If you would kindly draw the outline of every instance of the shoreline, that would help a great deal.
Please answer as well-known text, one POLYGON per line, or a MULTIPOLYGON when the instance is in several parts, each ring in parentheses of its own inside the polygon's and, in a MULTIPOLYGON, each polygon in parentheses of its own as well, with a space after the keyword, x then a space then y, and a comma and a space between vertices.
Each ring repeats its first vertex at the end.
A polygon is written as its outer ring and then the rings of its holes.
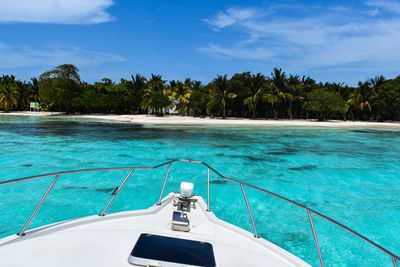
POLYGON ((381 122, 359 121, 349 121, 331 120, 327 121, 307 120, 286 120, 258 119, 236 118, 226 118, 228 119, 214 118, 210 119, 209 117, 204 118, 187 116, 167 115, 163 117, 159 117, 152 115, 123 115, 101 114, 88 114, 84 115, 68 114, 60 112, 37 112, 23 111, 21 112, 13 112, 7 113, 1 112, 0 115, 40 116, 50 116, 71 118, 114 121, 114 122, 138 124, 143 125, 189 125, 220 126, 293 126, 316 127, 355 127, 378 128, 400 128, 400 122, 381 122))

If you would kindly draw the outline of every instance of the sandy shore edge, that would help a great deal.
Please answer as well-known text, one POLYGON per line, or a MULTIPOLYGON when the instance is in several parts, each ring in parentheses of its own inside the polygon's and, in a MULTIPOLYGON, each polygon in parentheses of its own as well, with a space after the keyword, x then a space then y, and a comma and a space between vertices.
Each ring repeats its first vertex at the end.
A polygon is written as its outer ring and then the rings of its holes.
POLYGON ((300 126, 323 127, 357 127, 380 128, 400 128, 400 122, 374 122, 352 121, 340 121, 332 120, 328 121, 302 120, 277 120, 257 119, 235 118, 230 118, 224 119, 216 118, 210 119, 209 117, 205 118, 192 117, 188 116, 168 116, 160 117, 145 115, 119 115, 99 114, 77 115, 68 115, 58 112, 26 112, 20 112, 0 113, 0 115, 12 115, 35 116, 53 116, 74 118, 83 119, 88 119, 105 120, 125 123, 159 125, 189 125, 230 126, 300 126))

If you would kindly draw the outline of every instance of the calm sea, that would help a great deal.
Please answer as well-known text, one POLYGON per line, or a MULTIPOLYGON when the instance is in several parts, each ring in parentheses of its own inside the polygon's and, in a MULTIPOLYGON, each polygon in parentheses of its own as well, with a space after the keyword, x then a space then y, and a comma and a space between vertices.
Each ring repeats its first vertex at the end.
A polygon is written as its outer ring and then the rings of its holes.
MULTIPOLYGON (((0 181, 65 170, 104 167, 139 166, 153 166, 175 158, 181 158, 205 161, 226 176, 238 179, 282 195, 327 215, 362 234, 395 253, 400 254, 400 129, 273 127, 146 126, 55 117, 0 116, 0 181)), ((104 208, 113 190, 123 179, 127 171, 97 173, 62 176, 31 224, 30 228, 62 220, 97 214, 104 208)), ((292 205, 250 189, 246 189, 257 228, 263 237, 314 265, 318 265, 318 258, 306 212, 292 205)), ((323 255, 326 265, 371 266, 391 265, 390 258, 339 228, 313 216, 323 255)), ((51 178, 0 186, 0 237, 16 233, 20 230, 49 184, 51 178)), ((167 167, 151 171, 135 171, 109 210, 111 212, 148 207, 157 201, 167 167)), ((239 185, 223 182, 212 174, 211 208, 220 218, 251 231, 252 229, 239 185)), ((180 181, 190 181, 195 183, 195 191, 206 197, 207 170, 201 166, 184 163, 175 163, 172 167, 166 192, 178 190, 180 181)))

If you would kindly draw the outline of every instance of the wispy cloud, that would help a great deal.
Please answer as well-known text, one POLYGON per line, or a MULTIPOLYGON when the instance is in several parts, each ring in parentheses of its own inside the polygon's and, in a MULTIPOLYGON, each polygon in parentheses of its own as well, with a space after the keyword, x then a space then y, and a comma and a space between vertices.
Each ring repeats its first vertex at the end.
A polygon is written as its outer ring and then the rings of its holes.
POLYGON ((114 18, 106 12, 106 9, 113 5, 113 0, 29 0, 0 0, 0 22, 5 23, 42 23, 65 24, 93 24, 111 21, 114 18))
POLYGON ((252 8, 229 8, 225 11, 222 11, 217 14, 215 18, 210 19, 206 19, 205 21, 212 26, 217 27, 215 28, 221 29, 234 24, 238 22, 247 20, 256 17, 258 13, 256 9, 252 8))
POLYGON ((126 61, 123 57, 113 54, 81 49, 76 47, 53 47, 36 49, 29 46, 17 47, 11 47, 0 43, 0 69, 4 69, 8 70, 29 67, 37 67, 41 68, 46 67, 53 67, 62 64, 69 63, 74 64, 80 67, 91 67, 103 65, 107 63, 119 62, 126 61))
MULTIPOLYGON (((369 69, 373 65, 392 70, 399 67, 400 55, 397 51, 400 46, 400 19, 396 16, 382 16, 375 18, 366 15, 363 10, 356 10, 349 7, 343 16, 343 7, 335 13, 333 8, 329 9, 329 15, 326 7, 316 9, 314 14, 306 13, 296 17, 284 14, 275 16, 258 14, 258 18, 249 16, 242 20, 222 20, 220 14, 229 14, 228 11, 219 14, 207 22, 222 29, 231 27, 240 34, 231 35, 230 39, 219 43, 213 42, 199 50, 214 56, 222 56, 226 58, 260 61, 268 60, 276 66, 289 66, 294 71, 313 69, 321 67, 335 67, 364 62, 365 67, 369 69)), ((370 1, 364 6, 366 10, 371 6, 382 8, 391 8, 391 12, 397 12, 397 3, 385 1, 370 1)), ((236 9, 235 13, 242 13, 236 9)))
POLYGON ((374 7, 379 8, 386 11, 398 14, 400 14, 400 4, 399 2, 383 0, 370 0, 365 2, 366 5, 374 7))
POLYGON ((366 14, 373 17, 377 15, 379 12, 378 8, 376 8, 369 10, 363 12, 366 14))
POLYGON ((252 49, 254 48, 240 48, 242 47, 234 48, 226 48, 216 45, 211 44, 211 45, 198 49, 201 51, 213 54, 219 56, 230 58, 257 60, 267 60, 274 56, 273 52, 263 48, 259 47, 252 49))

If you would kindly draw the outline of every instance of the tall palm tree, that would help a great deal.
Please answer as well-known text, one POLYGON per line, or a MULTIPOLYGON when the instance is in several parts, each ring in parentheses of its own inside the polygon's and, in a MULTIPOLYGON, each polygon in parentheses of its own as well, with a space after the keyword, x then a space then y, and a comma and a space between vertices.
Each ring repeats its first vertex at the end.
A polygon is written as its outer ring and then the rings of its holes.
POLYGON ((300 100, 304 99, 299 95, 300 88, 302 85, 300 78, 298 75, 294 75, 294 76, 290 74, 288 79, 287 80, 288 88, 290 93, 286 93, 286 99, 289 101, 288 114, 290 120, 294 119, 293 118, 292 109, 292 104, 294 100, 300 100))
POLYGON ((277 119, 277 111, 274 110, 274 106, 278 103, 278 96, 270 89, 267 93, 263 94, 263 99, 270 104, 271 104, 271 109, 274 113, 274 118, 277 119))
POLYGON ((29 86, 30 96, 30 100, 33 100, 35 102, 39 102, 39 80, 35 77, 34 77, 30 79, 29 86))
POLYGON ((371 105, 369 100, 375 93, 372 88, 370 83, 368 81, 364 82, 364 83, 360 81, 358 84, 358 87, 354 88, 354 90, 349 96, 347 103, 357 109, 359 108, 363 115, 363 120, 366 120, 367 116, 366 111, 367 113, 367 108, 371 113, 371 105))
POLYGON ((251 94, 250 96, 244 99, 244 104, 248 106, 249 110, 253 111, 253 117, 254 119, 257 115, 257 110, 259 102, 263 99, 264 88, 265 86, 266 81, 265 76, 260 73, 257 73, 257 75, 254 75, 254 74, 250 76, 249 87, 251 94))
MULTIPOLYGON (((288 88, 287 80, 285 72, 284 72, 280 69, 274 68, 273 72, 271 74, 271 90, 270 94, 271 94, 275 97, 268 96, 267 94, 267 99, 271 99, 269 101, 272 105, 271 100, 275 103, 278 104, 283 101, 289 100, 291 103, 293 100, 293 95, 287 92, 288 88)), ((277 119, 278 111, 278 105, 276 105, 276 108, 274 112, 274 119, 277 119)))
POLYGON ((131 79, 134 86, 134 92, 131 93, 141 93, 141 91, 143 91, 145 87, 147 79, 143 76, 140 74, 136 74, 135 76, 131 75, 131 79))
POLYGON ((16 82, 17 88, 17 94, 18 98, 17 103, 17 110, 23 110, 28 106, 30 97, 30 85, 24 81, 25 82, 19 81, 18 81, 16 82))
POLYGON ((371 78, 369 81, 372 86, 375 90, 381 86, 385 83, 386 79, 383 75, 379 75, 379 76, 374 77, 376 78, 371 78))
POLYGON ((18 96, 17 85, 15 81, 15 77, 13 75, 9 76, 7 75, 0 78, 0 105, 5 111, 9 111, 13 109, 14 106, 17 106, 18 102, 18 96))
POLYGON ((343 82, 339 83, 333 82, 331 85, 335 92, 338 92, 342 97, 346 95, 345 94, 346 87, 343 82))
POLYGON ((198 81, 194 80, 196 81, 191 81, 191 93, 189 101, 189 105, 188 107, 193 115, 204 115, 206 112, 208 100, 207 97, 208 89, 207 91, 206 86, 202 85, 201 81, 198 81))
POLYGON ((374 93, 374 95, 370 97, 372 102, 371 108, 373 108, 377 111, 375 112, 376 116, 376 118, 379 122, 381 119, 381 111, 384 106, 385 106, 385 102, 381 97, 379 93, 379 90, 382 85, 386 82, 386 78, 382 75, 380 75, 373 78, 372 78, 368 81, 371 83, 374 93))
POLYGON ((217 74, 217 78, 213 79, 212 86, 210 92, 210 100, 207 106, 207 109, 210 110, 217 105, 219 106, 222 111, 222 116, 225 120, 226 116, 226 105, 227 99, 231 99, 236 97, 236 94, 230 92, 230 84, 228 78, 227 80, 227 75, 222 76, 217 74))
POLYGON ((140 110, 140 103, 142 102, 144 94, 145 94, 146 83, 147 79, 143 76, 139 74, 134 75, 136 76, 131 75, 131 80, 127 82, 127 97, 128 111, 131 111, 132 109, 137 110, 135 111, 140 110))
POLYGON ((148 81, 144 91, 144 94, 142 102, 142 108, 146 110, 150 109, 150 104, 153 96, 157 97, 161 97, 161 95, 166 93, 166 84, 165 86, 166 81, 162 80, 162 76, 153 74, 150 80, 148 81))
POLYGON ((186 81, 185 80, 185 84, 180 81, 178 81, 172 88, 172 98, 178 102, 176 105, 178 110, 179 115, 184 115, 188 110, 188 108, 192 91, 190 87, 190 82, 186 81))

